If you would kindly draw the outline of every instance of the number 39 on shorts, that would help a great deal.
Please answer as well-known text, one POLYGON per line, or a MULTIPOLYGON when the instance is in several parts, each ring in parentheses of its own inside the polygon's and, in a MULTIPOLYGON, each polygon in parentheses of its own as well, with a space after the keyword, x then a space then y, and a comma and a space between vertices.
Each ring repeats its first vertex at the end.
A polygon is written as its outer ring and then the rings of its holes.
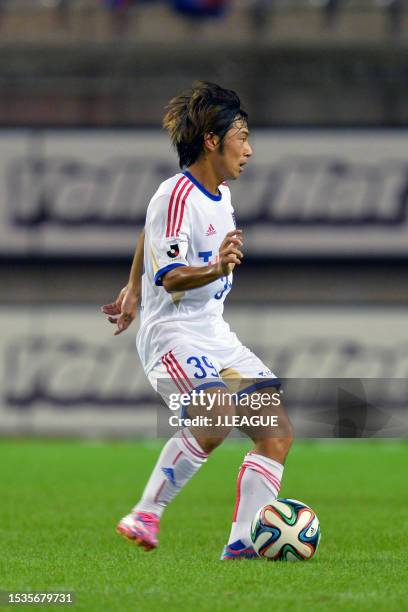
POLYGON ((218 378, 219 374, 216 368, 206 356, 201 356, 199 357, 194 355, 187 358, 186 362, 195 368, 195 372, 193 374, 194 378, 198 379, 202 379, 210 377, 210 376, 218 378))

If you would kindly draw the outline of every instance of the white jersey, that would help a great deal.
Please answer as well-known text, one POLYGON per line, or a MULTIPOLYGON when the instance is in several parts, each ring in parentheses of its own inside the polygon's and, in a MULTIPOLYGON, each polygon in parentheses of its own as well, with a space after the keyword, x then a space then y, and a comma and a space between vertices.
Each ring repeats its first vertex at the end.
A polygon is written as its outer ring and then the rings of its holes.
POLYGON ((147 211, 145 228, 144 269, 142 284, 141 324, 137 337, 137 348, 146 372, 150 370, 165 351, 171 349, 176 338, 189 337, 192 333, 196 337, 202 337, 203 342, 228 334, 229 327, 222 318, 225 298, 232 286, 232 273, 202 287, 182 292, 167 293, 162 284, 163 274, 178 266, 202 266, 216 263, 221 243, 227 233, 235 228, 234 211, 231 202, 230 190, 226 184, 219 185, 219 195, 210 193, 188 172, 178 174, 162 183, 150 202, 147 211))

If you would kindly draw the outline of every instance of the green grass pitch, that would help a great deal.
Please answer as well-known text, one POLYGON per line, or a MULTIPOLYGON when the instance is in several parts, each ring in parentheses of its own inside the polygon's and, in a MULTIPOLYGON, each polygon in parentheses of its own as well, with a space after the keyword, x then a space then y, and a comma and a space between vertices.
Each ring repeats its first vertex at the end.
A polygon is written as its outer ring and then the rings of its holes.
POLYGON ((311 505, 321 520, 322 538, 318 555, 312 561, 293 563, 260 561, 219 562, 219 555, 228 535, 235 496, 235 483, 238 467, 249 444, 240 441, 223 444, 164 514, 159 549, 148 554, 115 534, 115 525, 137 500, 161 447, 161 442, 94 443, 62 441, 21 441, 0 441, 0 508, 1 552, 0 590, 25 591, 45 591, 72 590, 76 595, 75 610, 161 611, 292 610, 407 610, 408 558, 408 444, 397 441, 356 441, 296 442, 287 462, 281 495, 297 498, 311 505))

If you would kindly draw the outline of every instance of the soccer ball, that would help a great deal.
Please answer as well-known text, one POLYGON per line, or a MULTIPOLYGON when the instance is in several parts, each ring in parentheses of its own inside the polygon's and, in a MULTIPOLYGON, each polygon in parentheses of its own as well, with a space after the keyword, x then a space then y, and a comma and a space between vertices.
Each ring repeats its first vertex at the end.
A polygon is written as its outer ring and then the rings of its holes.
POLYGON ((311 559, 316 551, 320 540, 320 525, 317 517, 311 508, 298 500, 283 498, 275 500, 259 509, 252 522, 251 529, 251 537, 253 546, 258 555, 269 560, 286 560, 290 561, 311 559))

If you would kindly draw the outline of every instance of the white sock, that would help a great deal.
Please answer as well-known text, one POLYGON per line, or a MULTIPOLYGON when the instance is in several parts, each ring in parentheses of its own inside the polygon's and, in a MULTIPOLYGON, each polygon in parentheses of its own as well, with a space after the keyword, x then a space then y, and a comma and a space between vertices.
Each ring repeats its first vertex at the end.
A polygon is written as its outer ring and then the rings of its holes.
POLYGON ((251 546, 250 533, 250 526, 256 512, 260 507, 277 498, 279 492, 283 471, 283 465, 274 460, 268 458, 250 451, 245 457, 239 471, 237 483, 237 495, 233 518, 232 526, 228 544, 241 540, 245 546, 251 546))
POLYGON ((182 488, 206 461, 208 456, 202 449, 187 428, 184 428, 166 443, 162 451, 145 488, 141 499, 132 511, 152 513, 161 516, 166 507, 182 488))

